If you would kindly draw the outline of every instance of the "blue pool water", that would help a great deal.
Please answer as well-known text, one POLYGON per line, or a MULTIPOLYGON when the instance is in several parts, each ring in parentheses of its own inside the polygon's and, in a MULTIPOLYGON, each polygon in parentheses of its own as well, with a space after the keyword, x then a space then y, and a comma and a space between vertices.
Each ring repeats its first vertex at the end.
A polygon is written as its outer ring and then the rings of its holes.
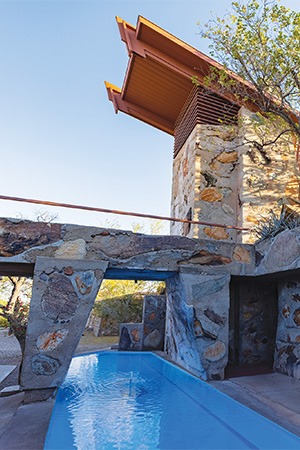
POLYGON ((300 439, 249 409, 221 393, 205 383, 151 353, 102 352, 74 358, 65 381, 59 390, 45 444, 45 450, 62 449, 96 450, 121 449, 143 450, 150 449, 219 449, 279 449, 300 449, 300 439))

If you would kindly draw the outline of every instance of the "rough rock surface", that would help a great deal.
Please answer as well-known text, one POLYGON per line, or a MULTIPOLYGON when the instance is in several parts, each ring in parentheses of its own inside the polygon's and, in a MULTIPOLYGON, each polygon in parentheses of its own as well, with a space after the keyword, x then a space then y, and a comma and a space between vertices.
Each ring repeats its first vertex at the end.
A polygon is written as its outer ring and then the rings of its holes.
POLYGON ((165 329, 166 309, 166 296, 162 295, 161 296, 155 295, 149 295, 144 297, 143 320, 143 350, 164 350, 165 329))
MULTIPOLYGON (((237 225, 251 229, 259 223, 261 217, 268 217, 271 210, 279 214, 281 208, 279 200, 282 199, 289 204, 299 213, 299 177, 295 174, 294 151, 294 145, 286 140, 284 136, 263 150, 245 142, 260 141, 261 137, 256 136, 257 131, 253 125, 256 121, 252 114, 243 107, 239 113, 241 126, 211 125, 197 124, 174 159, 173 168, 172 201, 171 199, 172 216, 185 218, 190 217, 196 221, 200 221, 230 225, 237 225)), ((204 230, 202 225, 193 224, 189 227, 179 223, 172 223, 171 228, 172 234, 177 234, 193 237, 214 239, 233 240, 247 243, 255 241, 255 236, 250 232, 245 232, 241 235, 234 230, 228 230, 227 236, 223 231, 222 237, 204 230)), ((264 129, 267 137, 270 130, 264 129)), ((269 134, 270 142, 275 137, 269 134)))
MULTIPOLYGON (((119 278, 165 279, 167 285, 166 340, 166 351, 171 358, 204 379, 222 379, 228 359, 228 348, 234 351, 228 334, 229 312, 229 281, 233 286, 238 282, 234 277, 265 275, 285 271, 286 277, 279 292, 279 316, 276 342, 275 369, 300 378, 300 330, 300 289, 297 278, 300 267, 300 229, 288 230, 273 238, 254 246, 214 240, 192 239, 180 236, 147 236, 127 231, 69 225, 49 226, 45 224, 29 222, 1 219, 0 264, 5 274, 10 269, 27 273, 34 266, 34 284, 24 361, 21 377, 22 385, 29 389, 50 388, 58 385, 63 377, 84 325, 103 276, 119 278), (13 239, 24 244, 14 247, 10 245, 13 239), (85 248, 85 253, 73 253, 72 249, 85 248), (226 353, 222 351, 220 342, 226 346, 226 353), (294 288, 289 287, 291 282, 297 283, 294 288)), ((264 292, 269 297, 270 290, 264 288, 260 291, 253 289, 248 291, 240 289, 240 323, 244 327, 239 339, 243 364, 270 359, 274 332, 262 327, 262 317, 272 317, 271 322, 275 325, 274 311, 264 298, 264 292)), ((156 346, 163 333, 157 314, 151 311, 142 330, 135 328, 124 331, 123 339, 128 344, 139 348, 156 346)))
POLYGON ((130 323, 126 324, 121 324, 120 328, 119 351, 141 351, 143 342, 143 323, 133 323, 135 324, 130 323))
POLYGON ((225 275, 221 276, 180 274, 167 282, 167 296, 168 300, 166 330, 166 353, 179 364, 204 379, 224 379, 224 371, 228 361, 227 345, 228 341, 229 277, 225 275), (216 357, 208 357, 213 350, 207 350, 217 343, 216 357))
POLYGON ((278 324, 276 346, 274 367, 278 371, 294 377, 300 380, 300 294, 300 278, 295 278, 294 276, 290 276, 279 283, 278 324))
POLYGON ((141 323, 122 323, 120 327, 119 350, 127 351, 136 350, 144 350, 148 351, 155 350, 164 350, 165 330, 166 306, 166 297, 163 295, 148 295, 144 297, 143 306, 143 314, 141 323))
POLYGON ((25 389, 39 389, 59 386, 65 375, 81 336, 97 293, 102 281, 108 262, 98 261, 72 261, 72 267, 69 260, 62 260, 51 258, 37 258, 35 269, 34 280, 26 339, 25 353, 21 371, 21 386, 25 389), (65 270, 68 266, 67 275, 65 270))

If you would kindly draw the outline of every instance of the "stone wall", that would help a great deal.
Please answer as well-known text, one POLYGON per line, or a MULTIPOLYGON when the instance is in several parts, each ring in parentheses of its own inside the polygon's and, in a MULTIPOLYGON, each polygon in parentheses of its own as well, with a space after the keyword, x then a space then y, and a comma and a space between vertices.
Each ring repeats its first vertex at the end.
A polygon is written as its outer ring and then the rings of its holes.
POLYGON ((164 350, 165 331, 166 311, 166 295, 148 295, 144 297, 143 314, 143 350, 164 350))
MULTIPOLYGON (((217 223, 227 225, 236 225, 238 201, 238 154, 237 150, 239 139, 236 126, 229 126, 197 125, 174 160, 173 167, 173 178, 171 212, 172 216, 183 218, 187 218, 190 210, 192 220, 217 223)), ((188 231, 188 225, 175 223, 171 227, 171 234, 181 234, 196 238, 197 237, 207 239, 237 241, 235 230, 227 230, 220 228, 196 225, 192 225, 188 231)))
POLYGON ((143 351, 164 350, 165 331, 166 309, 166 297, 163 295, 147 295, 144 297, 143 308, 143 315, 141 323, 122 323, 120 327, 119 350, 124 351, 143 351))
MULTIPOLYGON (((288 205, 300 214, 299 199, 299 170, 296 166, 295 146, 284 135, 273 144, 262 148, 251 144, 253 142, 272 141, 278 132, 276 128, 262 130, 256 126, 258 118, 242 107, 240 114, 240 126, 227 126, 197 125, 174 159, 171 210, 171 216, 218 224, 231 225, 253 229, 263 217, 268 217, 272 209, 278 215, 283 205, 288 205)), ((189 237, 240 242, 254 242, 255 236, 250 232, 242 232, 210 226, 189 225, 174 222, 171 226, 171 234, 184 235, 189 237)))
MULTIPOLYGON (((196 161, 196 149, 195 142, 199 133, 197 126, 193 131, 176 157, 173 162, 172 198, 171 203, 171 217, 176 217, 180 218, 197 220, 197 213, 195 209, 196 161)), ((190 237, 194 237, 194 225, 184 224, 177 222, 173 222, 171 225, 171 235, 182 235, 190 237)))
MULTIPOLYGON (((252 228, 260 221, 262 217, 268 217, 271 209, 279 216, 283 204, 291 207, 300 214, 299 199, 299 172, 296 161, 296 149, 294 144, 284 135, 279 139, 273 144, 260 149, 258 147, 245 144, 240 149, 239 200, 240 208, 239 212, 238 223, 243 226, 248 228, 252 228)), ((241 137, 244 143, 248 141, 272 141, 282 128, 271 126, 269 127, 258 127, 256 116, 243 108, 240 113, 243 125, 240 131, 241 137)), ((244 233, 243 242, 253 242, 254 238, 251 234, 244 233)))
POLYGON ((254 274, 257 275, 273 274, 275 273, 279 274, 288 271, 292 271, 300 269, 300 228, 296 228, 292 230, 286 230, 277 235, 276 237, 267 239, 255 245, 255 261, 256 259, 254 274))
POLYGON ((166 327, 165 353, 175 362, 206 381, 207 375, 202 363, 194 331, 194 313, 193 306, 188 304, 185 293, 185 289, 181 283, 180 276, 177 275, 167 280, 167 304, 166 327))
POLYGON ((229 345, 230 361, 232 364, 254 366, 265 366, 272 367, 274 359, 276 337, 278 306, 278 289, 276 280, 260 278, 257 279, 250 278, 242 280, 238 279, 233 279, 231 283, 230 327, 229 332, 230 336, 229 345))
POLYGON ((292 230, 286 230, 275 237, 264 241, 256 245, 256 265, 255 274, 260 275, 268 273, 273 273, 273 279, 278 280, 278 319, 274 365, 275 370, 300 379, 300 282, 300 227, 292 230))
POLYGON ((228 322, 229 300, 229 286, 230 276, 223 274, 218 276, 198 274, 180 274, 180 275, 167 280, 167 296, 168 300, 167 307, 166 338, 165 351, 173 360, 204 379, 210 379, 219 380, 224 378, 224 371, 228 361, 228 322))
POLYGON ((282 280, 279 285, 279 302, 278 324, 274 367, 276 371, 278 371, 294 377, 300 380, 300 276, 296 277, 294 276, 282 280))
POLYGON ((119 344, 118 349, 120 351, 142 351, 143 341, 143 323, 122 323, 120 326, 119 344))
MULTIPOLYGON (((268 290, 267 279, 248 292, 246 286, 258 276, 260 280, 272 273, 272 284, 281 280, 283 272, 286 280, 296 283, 291 287, 283 282, 280 293, 276 359, 275 368, 298 378, 298 306, 300 266, 300 229, 288 230, 275 237, 254 246, 207 239, 193 239, 177 236, 148 236, 127 231, 69 225, 45 224, 0 219, 0 274, 30 274, 34 267, 34 286, 21 380, 23 389, 39 390, 56 387, 61 382, 86 322, 98 288, 103 277, 119 279, 165 280, 167 286, 166 351, 170 358, 195 374, 205 379, 222 379, 228 359, 229 333, 229 312, 230 280, 237 276, 244 287, 240 291, 240 309, 243 331, 240 336, 244 361, 251 363, 260 351, 263 358, 271 351, 262 334, 262 329, 257 325, 270 308, 265 296, 275 296, 274 291, 268 290)), ((134 328, 128 333, 137 342, 141 342, 144 328, 137 335, 134 328)))

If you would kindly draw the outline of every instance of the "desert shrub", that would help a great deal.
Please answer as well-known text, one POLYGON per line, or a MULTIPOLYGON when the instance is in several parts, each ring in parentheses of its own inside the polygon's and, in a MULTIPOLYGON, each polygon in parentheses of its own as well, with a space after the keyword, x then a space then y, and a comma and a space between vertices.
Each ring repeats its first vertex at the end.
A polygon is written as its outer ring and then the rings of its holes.
POLYGON ((278 216, 271 210, 269 216, 261 219, 260 222, 254 230, 259 242, 267 238, 276 236, 283 231, 287 229, 292 229, 300 226, 300 216, 292 212, 289 212, 284 208, 278 216))
POLYGON ((93 310, 93 315, 101 318, 101 333, 104 335, 118 335, 119 331, 119 325, 122 323, 126 323, 131 322, 138 323, 142 322, 143 299, 143 295, 137 294, 128 294, 123 296, 105 299, 96 301, 93 310))

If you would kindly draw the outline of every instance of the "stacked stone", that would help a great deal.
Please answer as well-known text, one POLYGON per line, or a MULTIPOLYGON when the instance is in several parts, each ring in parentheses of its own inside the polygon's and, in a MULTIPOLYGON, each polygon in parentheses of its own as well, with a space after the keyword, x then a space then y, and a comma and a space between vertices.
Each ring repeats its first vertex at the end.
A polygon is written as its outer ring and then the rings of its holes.
MULTIPOLYGON (((260 353, 261 358, 269 357, 272 352, 271 337, 258 325, 263 314, 275 323, 274 314, 270 316, 270 306, 265 296, 276 296, 276 283, 279 283, 279 309, 275 356, 275 369, 299 378, 300 312, 300 285, 298 280, 300 267, 300 228, 283 232, 274 238, 254 246, 227 242, 186 238, 178 236, 148 236, 120 230, 111 230, 70 225, 46 224, 0 219, 0 262, 4 274, 30 275, 34 269, 33 291, 21 379, 23 389, 54 388, 59 385, 65 374, 87 319, 99 286, 103 277, 124 278, 158 279, 165 280, 167 285, 166 338, 165 352, 177 363, 204 379, 222 379, 228 360, 229 330, 230 281, 233 288, 240 283, 244 283, 244 289, 238 289, 242 331, 239 351, 244 359, 239 363, 252 363, 260 353), (260 284, 261 290, 247 291, 255 276, 264 276, 271 274, 273 290, 268 290, 269 278, 260 284)), ((150 309, 145 314, 145 324, 127 331, 139 345, 148 347, 160 344, 158 325, 163 316, 163 312, 155 313, 158 303, 150 296, 148 304, 150 309)))
POLYGON ((279 314, 276 346, 274 368, 278 371, 286 374, 295 378, 300 379, 300 279, 292 277, 279 283, 279 314))
POLYGON ((65 376, 72 357, 80 339, 107 267, 107 262, 73 261, 39 257, 36 262, 32 296, 26 338, 26 343, 21 375, 21 388, 25 390, 37 390, 55 388, 60 385, 65 376))
MULTIPOLYGON (((197 125, 174 160, 173 169, 172 204, 171 214, 175 217, 187 217, 188 211, 192 211, 192 220, 231 225, 236 225, 238 198, 238 160, 239 156, 237 150, 240 141, 238 135, 236 126, 225 126, 197 125)), ((184 228, 181 224, 175 223, 171 226, 171 234, 184 234, 190 237, 207 238, 218 240, 237 240, 236 231, 215 227, 192 225, 188 233, 184 233, 184 228)))
MULTIPOLYGON (((299 179, 294 147, 284 136, 270 145, 264 147, 259 145, 262 140, 255 126, 257 117, 242 107, 240 113, 240 126, 210 125, 196 125, 192 132, 174 159, 171 210, 172 216, 219 224, 230 225, 252 229, 258 224, 262 217, 268 217, 271 209, 276 215, 280 213, 283 204, 288 205, 299 213, 299 179)), ((233 230, 216 227, 194 225, 188 226, 174 222, 171 226, 171 234, 185 235, 189 237, 242 242, 254 242, 255 236, 250 232, 241 234, 233 230)), ((259 132, 264 134, 264 140, 271 142, 278 133, 266 127, 259 132)))
POLYGON ((148 295, 144 297, 143 310, 143 316, 142 323, 124 323, 120 325, 120 329, 119 350, 126 351, 147 351, 162 350, 164 349, 165 329, 166 303, 166 297, 162 295, 148 295))
MULTIPOLYGON (((271 209, 275 214, 279 215, 283 205, 287 205, 300 214, 299 199, 299 170, 296 164, 296 148, 284 135, 272 144, 264 147, 259 147, 259 145, 244 144, 240 151, 240 175, 239 198, 240 206, 238 220, 244 227, 251 228, 258 224, 263 217, 269 217, 271 209)), ((256 127, 258 118, 244 108, 242 108, 240 114, 242 126, 240 132, 242 142, 257 142, 268 141, 272 142, 282 128, 279 123, 277 128, 273 125, 256 127)), ((243 242, 253 242, 256 238, 250 234, 244 234, 243 242)))
POLYGON ((207 275, 201 275, 181 274, 168 281, 167 288, 168 294, 166 336, 166 351, 174 361, 183 366, 203 379, 210 379, 219 380, 224 378, 224 371, 228 361, 228 321, 229 299, 229 285, 230 277, 224 274, 219 276, 207 275))

